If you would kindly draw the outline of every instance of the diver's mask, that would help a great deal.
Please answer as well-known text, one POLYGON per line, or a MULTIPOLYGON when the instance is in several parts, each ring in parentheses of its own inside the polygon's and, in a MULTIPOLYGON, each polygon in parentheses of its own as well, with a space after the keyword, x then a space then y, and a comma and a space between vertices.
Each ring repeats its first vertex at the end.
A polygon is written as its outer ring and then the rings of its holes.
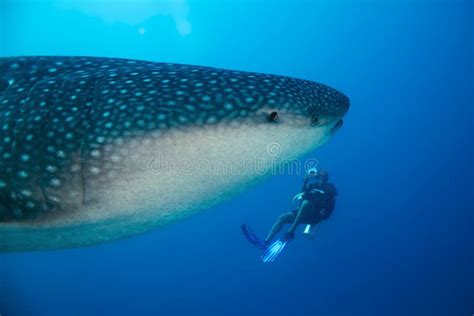
POLYGON ((318 170, 315 168, 308 168, 310 169, 306 170, 306 176, 316 176, 318 174, 318 170))

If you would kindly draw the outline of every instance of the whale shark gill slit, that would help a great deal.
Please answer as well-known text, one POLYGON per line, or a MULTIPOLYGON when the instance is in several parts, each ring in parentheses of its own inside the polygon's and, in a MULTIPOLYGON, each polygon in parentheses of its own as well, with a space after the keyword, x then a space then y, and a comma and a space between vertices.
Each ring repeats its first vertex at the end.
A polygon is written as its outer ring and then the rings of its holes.
POLYGON ((6 90, 9 85, 9 82, 8 81, 1 78, 0 79, 0 94, 1 94, 6 90))

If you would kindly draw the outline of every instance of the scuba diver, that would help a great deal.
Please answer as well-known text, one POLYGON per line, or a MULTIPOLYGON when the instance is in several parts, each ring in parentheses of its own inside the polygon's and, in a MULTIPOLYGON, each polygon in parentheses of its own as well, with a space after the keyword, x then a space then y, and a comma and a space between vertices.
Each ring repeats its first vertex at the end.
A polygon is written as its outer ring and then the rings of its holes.
POLYGON ((329 175, 327 171, 323 169, 318 171, 314 168, 308 170, 305 176, 301 192, 294 197, 293 201, 297 200, 300 202, 298 207, 290 212, 281 215, 273 226, 265 240, 260 240, 247 224, 243 224, 241 228, 247 240, 260 249, 265 250, 262 259, 265 262, 272 262, 281 252, 288 242, 294 239, 297 227, 301 224, 306 224, 304 234, 312 237, 312 231, 316 225, 323 220, 327 220, 335 209, 335 198, 337 194, 336 186, 329 182, 329 175), (283 238, 272 243, 273 240, 283 228, 285 224, 291 224, 289 230, 284 234, 283 238))

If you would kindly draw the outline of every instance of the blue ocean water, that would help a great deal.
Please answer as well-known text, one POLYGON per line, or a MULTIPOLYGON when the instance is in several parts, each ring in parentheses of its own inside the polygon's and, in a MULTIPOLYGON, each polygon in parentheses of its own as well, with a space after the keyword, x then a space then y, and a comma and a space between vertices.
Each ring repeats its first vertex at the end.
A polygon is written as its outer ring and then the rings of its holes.
POLYGON ((0 315, 158 315, 162 314, 315 315, 469 315, 474 313, 473 206, 473 103, 474 9, 471 1, 259 1, 138 0, 134 1, 78 0, 0 0, 0 56, 37 55, 79 55, 119 57, 202 65, 299 77, 325 83, 342 91, 351 98, 351 107, 344 125, 331 142, 305 158, 315 157, 330 174, 339 191, 336 209, 330 220, 318 226, 315 240, 306 240, 299 235, 273 264, 261 264, 258 251, 247 243, 241 235, 239 225, 249 223, 261 235, 265 234, 279 214, 291 209, 291 198, 301 187, 301 176, 291 175, 276 176, 219 206, 185 220, 134 238, 82 249, 0 255, 0 315))

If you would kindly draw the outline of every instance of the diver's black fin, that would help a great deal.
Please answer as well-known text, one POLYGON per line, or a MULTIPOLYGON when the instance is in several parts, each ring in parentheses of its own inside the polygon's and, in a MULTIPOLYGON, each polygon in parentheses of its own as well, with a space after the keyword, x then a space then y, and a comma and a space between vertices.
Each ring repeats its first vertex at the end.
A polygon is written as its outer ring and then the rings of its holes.
POLYGON ((247 224, 244 224, 240 226, 245 238, 253 245, 258 248, 262 250, 266 250, 267 248, 265 244, 250 228, 247 224))

